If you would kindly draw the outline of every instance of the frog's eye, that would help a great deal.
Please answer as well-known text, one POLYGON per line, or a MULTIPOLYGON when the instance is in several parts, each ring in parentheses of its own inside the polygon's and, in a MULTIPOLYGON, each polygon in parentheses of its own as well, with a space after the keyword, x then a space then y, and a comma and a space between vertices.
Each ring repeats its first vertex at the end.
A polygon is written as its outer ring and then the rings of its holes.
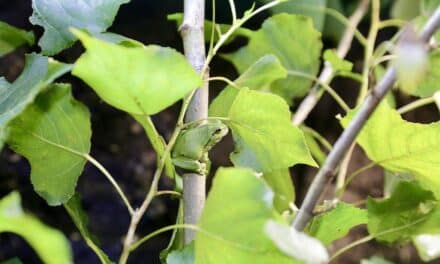
POLYGON ((222 129, 218 128, 215 130, 215 134, 219 134, 222 133, 222 129))

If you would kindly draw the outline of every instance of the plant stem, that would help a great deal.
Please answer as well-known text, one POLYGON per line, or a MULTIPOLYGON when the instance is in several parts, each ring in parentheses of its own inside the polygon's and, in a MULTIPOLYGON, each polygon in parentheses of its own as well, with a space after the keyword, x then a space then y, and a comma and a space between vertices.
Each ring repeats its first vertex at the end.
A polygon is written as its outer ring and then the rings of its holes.
MULTIPOLYGON (((183 23, 181 27, 181 33, 183 41, 185 55, 192 66, 204 79, 204 83, 202 87, 197 90, 192 98, 185 117, 185 122, 191 122, 208 118, 209 90, 209 72, 208 67, 205 67, 206 56, 205 49, 204 26, 205 14, 205 0, 184 0, 184 16, 183 23)), ((206 196, 206 175, 200 175, 196 173, 185 173, 183 176, 183 184, 184 224, 189 224, 196 225, 203 209, 206 196)), ((195 238, 195 234, 194 230, 184 229, 184 243, 189 244, 195 238)), ((231 8, 235 8, 232 4, 231 8)))
POLYGON ((134 210, 131 205, 129 201, 118 184, 104 166, 98 162, 98 161, 88 154, 84 154, 85 159, 87 160, 97 168, 110 182, 116 190, 120 196, 127 208, 131 216, 134 214, 134 210))
POLYGON ((404 114, 411 111, 424 106, 435 103, 435 100, 433 96, 429 97, 420 99, 410 103, 398 109, 399 114, 404 114))
POLYGON ((168 226, 167 226, 154 231, 151 233, 142 238, 135 243, 131 245, 130 250, 130 251, 134 251, 137 248, 142 244, 152 238, 162 233, 176 229, 190 229, 196 232, 197 231, 199 231, 199 227, 197 225, 181 224, 176 224, 168 226))
MULTIPOLYGON (((361 107, 337 141, 317 175, 315 177, 308 191, 297 216, 294 221, 293 225, 295 229, 302 231, 305 227, 313 215, 313 210, 325 186, 327 179, 334 174, 334 172, 364 125, 385 95, 393 85, 396 79, 396 70, 390 66, 380 81, 367 97, 361 107)), ((424 27, 420 35, 421 41, 427 43, 435 32, 440 26, 440 6, 430 18, 424 27)))
POLYGON ((339 256, 349 250, 357 246, 370 241, 381 236, 400 231, 406 229, 424 221, 428 218, 426 216, 408 224, 393 228, 374 234, 372 234, 361 239, 355 241, 337 251, 330 259, 330 263, 332 261, 339 256))
MULTIPOLYGON (((301 125, 308 116, 318 102, 322 95, 322 91, 320 88, 320 84, 329 84, 333 78, 334 70, 330 63, 325 63, 324 69, 321 72, 318 78, 319 82, 316 82, 305 99, 301 103, 292 120, 292 123, 297 126, 301 125)), ((369 0, 363 0, 359 5, 356 10, 349 19, 347 26, 338 46, 337 50, 337 54, 340 58, 344 58, 348 52, 352 42, 358 25, 365 14, 368 8, 369 0)))

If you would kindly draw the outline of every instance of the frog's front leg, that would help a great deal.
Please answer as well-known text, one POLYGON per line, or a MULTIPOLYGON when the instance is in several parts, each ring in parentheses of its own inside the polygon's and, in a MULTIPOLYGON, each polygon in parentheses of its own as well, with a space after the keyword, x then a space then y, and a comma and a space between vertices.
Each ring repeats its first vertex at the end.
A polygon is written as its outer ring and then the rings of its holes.
POLYGON ((207 165, 205 162, 201 162, 197 160, 181 157, 177 158, 173 158, 172 160, 174 165, 180 168, 203 175, 206 175, 208 171, 207 169, 207 165))

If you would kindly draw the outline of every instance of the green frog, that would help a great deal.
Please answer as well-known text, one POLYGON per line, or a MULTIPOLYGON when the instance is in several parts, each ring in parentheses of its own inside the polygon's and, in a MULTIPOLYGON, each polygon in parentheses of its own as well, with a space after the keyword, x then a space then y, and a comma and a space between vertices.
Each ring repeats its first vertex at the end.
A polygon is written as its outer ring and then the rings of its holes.
POLYGON ((228 127, 219 120, 209 120, 206 122, 201 124, 199 123, 191 126, 181 131, 181 132, 177 139, 171 154, 172 160, 175 166, 191 172, 195 172, 201 175, 207 175, 210 168, 210 163, 208 153, 214 145, 216 145, 228 132, 228 127))

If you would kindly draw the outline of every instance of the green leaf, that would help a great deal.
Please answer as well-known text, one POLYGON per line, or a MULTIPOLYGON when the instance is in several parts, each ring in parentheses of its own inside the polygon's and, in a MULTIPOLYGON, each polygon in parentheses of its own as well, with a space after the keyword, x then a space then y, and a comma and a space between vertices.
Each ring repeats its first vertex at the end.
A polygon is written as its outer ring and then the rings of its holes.
POLYGON ((167 257, 166 262, 168 264, 191 264, 195 263, 194 244, 194 242, 191 242, 191 243, 183 248, 184 249, 172 251, 167 257))
POLYGON ((48 58, 37 54, 26 55, 26 62, 24 70, 19 77, 11 86, 4 78, 0 78, 0 130, 6 129, 8 123, 22 113, 28 105, 32 103, 39 92, 41 91, 57 78, 67 72, 71 69, 71 65, 60 63, 52 59, 48 60, 48 58))
POLYGON ((435 235, 425 234, 424 234, 416 236, 413 240, 414 244, 417 250, 419 255, 423 261, 428 262, 438 258, 440 258, 440 236, 439 234, 435 235))
MULTIPOLYGON (((270 9, 276 13, 288 13, 308 16, 312 18, 314 25, 317 30, 322 31, 324 26, 325 18, 326 14, 325 14, 324 10, 327 4, 327 0, 297 0, 293 1, 287 1, 284 3, 275 6, 270 9)), ((273 0, 262 0, 262 2, 268 3, 273 0)))
POLYGON ((89 223, 88 217, 81 207, 81 201, 79 196, 80 195, 76 194, 65 204, 65 208, 68 213, 76 226, 80 232, 83 238, 86 243, 95 253, 98 257, 101 263, 106 264, 111 264, 112 262, 106 254, 101 250, 97 244, 95 237, 91 234, 88 228, 88 221, 89 223))
POLYGON ((413 235, 417 235, 420 231, 422 226, 430 223, 426 221, 435 210, 436 202, 435 198, 432 192, 422 189, 418 184, 409 182, 400 182, 390 198, 380 201, 369 198, 367 202, 368 216, 368 230, 370 234, 375 235, 378 240, 386 242, 404 241, 408 241, 413 235), (393 229, 396 229, 394 232, 386 232, 393 229), (386 233, 379 235, 382 231, 386 233))
POLYGON ((295 191, 293 182, 290 174, 289 169, 282 169, 263 174, 263 177, 274 193, 274 205, 277 211, 281 213, 282 212, 291 209, 290 205, 295 203, 295 191))
POLYGON ((222 168, 218 170, 199 222, 199 226, 202 231, 197 233, 195 241, 195 251, 196 263, 208 264, 213 263, 219 263, 219 259, 223 263, 257 263, 299 263, 280 252, 264 232, 264 226, 268 220, 280 218, 272 206, 273 194, 267 185, 254 174, 251 170, 235 168, 222 168))
POLYGON ((202 80, 187 61, 183 55, 172 49, 152 45, 140 48, 129 48, 105 42, 94 38, 82 32, 75 30, 75 33, 80 39, 87 50, 75 64, 73 74, 84 80, 104 101, 117 108, 132 114, 148 115, 157 113, 181 99, 190 92, 202 84, 202 80))
POLYGON ((23 212, 21 205, 21 199, 18 192, 13 192, 0 200, 0 232, 9 232, 14 233, 24 238, 35 251, 41 259, 43 263, 52 264, 67 263, 73 263, 72 255, 69 243, 66 237, 61 232, 46 225, 33 216, 23 212))
POLYGON ((34 35, 32 32, 28 32, 12 26, 4 22, 0 21, 0 57, 10 52, 24 44, 33 45, 34 41, 34 35))
POLYGON ((305 143, 304 135, 301 130, 291 124, 289 107, 281 98, 275 95, 251 90, 246 88, 240 89, 232 87, 228 87, 215 99, 210 108, 210 116, 228 118, 227 123, 232 130, 235 146, 235 150, 230 156, 233 163, 237 166, 249 167, 259 172, 270 172, 287 168, 299 163, 315 166, 315 163, 311 156, 305 143))
POLYGON ((91 126, 89 113, 86 107, 72 97, 69 85, 58 84, 52 86, 36 98, 35 102, 31 105, 17 118, 10 123, 10 135, 7 142, 13 150, 27 158, 31 166, 31 178, 35 191, 47 201, 49 205, 57 205, 67 202, 74 193, 77 180, 81 173, 86 162, 85 156, 90 150, 91 126))
POLYGON ((242 74, 233 82, 239 87, 247 87, 254 90, 266 91, 270 91, 270 87, 273 82, 277 80, 287 78, 287 72, 280 62, 276 56, 272 55, 265 55, 259 59, 253 64, 242 74))
POLYGON ((423 13, 428 16, 429 16, 437 9, 440 4, 440 0, 424 0, 420 1, 421 8, 420 8, 423 13))
POLYGON ((391 12, 391 16, 394 18, 405 20, 409 20, 414 18, 418 16, 420 13, 420 5, 419 1, 409 0, 395 0, 391 12))
POLYGON ((85 30, 93 34, 104 32, 110 26, 111 26, 120 6, 125 3, 129 2, 129 0, 87 0, 71 1, 55 0, 51 1, 43 0, 32 0, 33 15, 29 18, 32 24, 44 27, 44 33, 38 44, 42 49, 44 55, 53 55, 71 46, 76 41, 76 37, 68 29, 72 27, 85 30))
POLYGON ((339 57, 335 51, 330 49, 326 49, 324 53, 323 58, 331 64, 332 68, 336 71, 347 72, 351 72, 353 67, 353 64, 350 62, 346 60, 339 58, 339 57))
MULTIPOLYGON (((362 130, 357 140, 371 160, 388 170, 395 172, 410 173, 426 188, 433 191, 440 198, 440 165, 440 136, 440 122, 428 124, 421 124, 413 123, 403 120, 396 110, 390 108, 386 103, 381 103, 362 130)), ((351 111, 342 121, 343 126, 346 127, 356 111, 351 111)))
POLYGON ((308 228, 308 233, 312 236, 318 239, 326 245, 330 245, 334 241, 347 235, 350 230, 351 229, 356 226, 367 223, 367 211, 362 209, 357 208, 349 204, 344 203, 340 202, 334 209, 328 212, 318 216, 314 217, 308 228))
POLYGON ((292 227, 278 223, 270 219, 265 226, 266 235, 276 244, 279 249, 287 255, 292 257, 294 259, 303 261, 307 263, 321 264, 325 264, 329 262, 329 256, 327 251, 320 241, 303 233, 298 231, 292 227))
MULTIPOLYGON (((264 22, 262 28, 251 35, 248 45, 231 54, 225 55, 225 58, 231 61, 241 74, 264 55, 272 54, 278 58, 283 66, 288 71, 293 71, 315 76, 319 70, 320 62, 320 56, 322 45, 320 38, 320 33, 314 29, 310 19, 302 16, 284 14, 280 14, 271 17, 264 22)), ((271 86, 271 91, 283 97, 287 102, 291 103, 292 98, 304 96, 312 84, 311 80, 289 74, 289 77, 275 82, 271 86)))

